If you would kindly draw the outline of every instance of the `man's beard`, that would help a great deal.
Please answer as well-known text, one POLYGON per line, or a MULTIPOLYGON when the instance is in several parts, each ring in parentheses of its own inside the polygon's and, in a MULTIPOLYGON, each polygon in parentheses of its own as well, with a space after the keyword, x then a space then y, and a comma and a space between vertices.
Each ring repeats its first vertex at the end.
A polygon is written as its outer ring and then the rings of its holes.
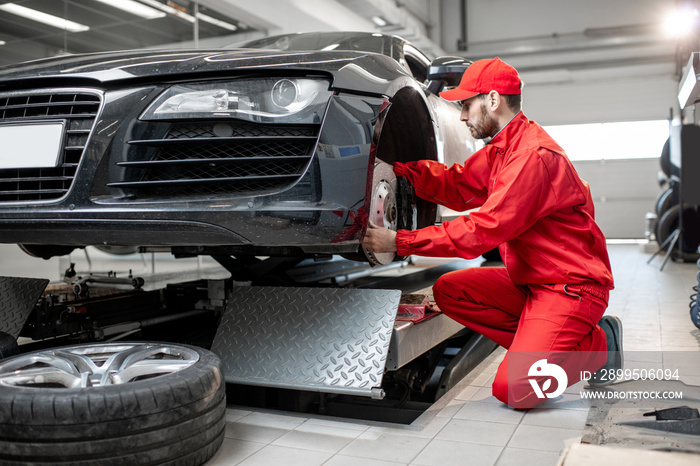
POLYGON ((496 120, 489 115, 488 114, 484 103, 480 102, 480 119, 473 125, 468 125, 471 135, 476 139, 484 139, 492 137, 498 132, 499 128, 496 120))

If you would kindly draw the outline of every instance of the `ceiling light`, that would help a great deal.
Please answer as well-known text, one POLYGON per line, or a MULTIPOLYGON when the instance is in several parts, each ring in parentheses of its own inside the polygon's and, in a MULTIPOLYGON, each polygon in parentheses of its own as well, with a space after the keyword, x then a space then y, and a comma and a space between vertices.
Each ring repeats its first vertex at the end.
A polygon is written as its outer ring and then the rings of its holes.
POLYGON ((6 43, 5 41, 1 40, 0 41, 0 46, 5 45, 6 43))
POLYGON ((664 29, 669 35, 678 36, 686 35, 696 28, 698 21, 699 13, 697 9, 686 9, 677 10, 668 15, 664 23, 664 29))
POLYGON ((383 17, 377 16, 372 16, 371 20, 376 24, 374 25, 380 26, 378 27, 383 27, 387 25, 387 21, 382 18, 383 17))
POLYGON ((84 25, 36 10, 28 8, 12 3, 8 3, 0 5, 0 10, 2 10, 28 19, 55 27, 64 30, 72 32, 80 32, 90 30, 89 26, 84 25))
POLYGON ((196 16, 198 19, 228 30, 232 31, 236 31, 238 28, 236 25, 220 20, 202 13, 197 12, 196 16))
POLYGON ((120 0, 116 1, 112 0, 94 0, 114 8, 120 9, 146 19, 153 19, 165 17, 165 13, 145 5, 134 0, 120 0))
POLYGON ((196 21, 194 17, 184 12, 170 6, 162 3, 156 0, 141 0, 141 2, 151 6, 152 7, 167 13, 178 17, 192 23, 196 21))

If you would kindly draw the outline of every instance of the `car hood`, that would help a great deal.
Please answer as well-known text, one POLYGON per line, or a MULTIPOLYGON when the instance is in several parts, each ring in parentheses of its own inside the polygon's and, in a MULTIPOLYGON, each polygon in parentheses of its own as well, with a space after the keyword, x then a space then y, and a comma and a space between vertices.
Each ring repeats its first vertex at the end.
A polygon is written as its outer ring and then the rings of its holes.
POLYGON ((130 51, 72 55, 37 60, 0 68, 0 90, 31 86, 68 84, 93 85, 107 87, 120 86, 131 80, 143 83, 203 77, 230 76, 231 72, 240 73, 257 73, 280 69, 307 72, 325 72, 334 75, 334 86, 339 88, 356 89, 361 88, 369 92, 383 93, 388 82, 407 74, 396 61, 386 56, 367 52, 345 51, 304 51, 296 52, 252 49, 184 50, 166 50, 130 51))

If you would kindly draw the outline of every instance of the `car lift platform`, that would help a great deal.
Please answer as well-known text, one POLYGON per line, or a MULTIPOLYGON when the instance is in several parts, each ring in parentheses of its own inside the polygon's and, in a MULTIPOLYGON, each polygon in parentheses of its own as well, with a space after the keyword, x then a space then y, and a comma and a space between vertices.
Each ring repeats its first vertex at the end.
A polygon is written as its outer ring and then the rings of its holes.
POLYGON ((232 291, 211 349, 222 359, 225 379, 229 383, 363 396, 379 399, 385 395, 380 387, 385 369, 395 370, 460 331, 463 327, 446 316, 438 313, 416 323, 396 320, 402 293, 398 290, 318 288, 235 287, 232 291))
MULTIPOLYGON (((153 324, 190 317, 194 312, 201 317, 211 316, 211 335, 201 342, 221 358, 225 380, 231 384, 355 396, 377 400, 385 397, 383 381, 387 373, 408 369, 412 374, 420 357, 442 351, 441 345, 457 335, 464 336, 464 327, 436 310, 425 309, 412 315, 416 307, 407 306, 402 299, 428 295, 403 295, 399 289, 369 288, 302 287, 226 285, 220 280, 210 281, 205 289, 208 294, 201 309, 197 306, 201 285, 192 288, 185 286, 163 296, 157 292, 124 292, 110 300, 116 306, 134 306, 136 301, 159 296, 155 303, 147 302, 124 318, 124 323, 112 322, 111 307, 101 308, 100 294, 76 300, 88 310, 86 302, 95 303, 86 313, 92 325, 84 336, 89 339, 116 335, 118 339, 153 324), (191 291, 192 296, 182 300, 183 307, 162 307, 172 298, 191 291), (143 312, 154 312, 149 306, 162 313, 153 318, 143 312)), ((44 291, 49 280, 11 277, 0 277, 0 330, 16 339, 29 315, 78 306, 61 300, 51 291, 44 291), (38 303, 43 291, 51 296, 50 304, 43 298, 38 303)), ((492 344, 475 335, 466 344, 461 337, 459 350, 440 374, 440 393, 459 381, 473 366, 493 349, 492 344)), ((24 327, 34 331, 22 349, 44 344, 45 332, 52 330, 58 336, 74 328, 66 325, 55 328, 24 327)))

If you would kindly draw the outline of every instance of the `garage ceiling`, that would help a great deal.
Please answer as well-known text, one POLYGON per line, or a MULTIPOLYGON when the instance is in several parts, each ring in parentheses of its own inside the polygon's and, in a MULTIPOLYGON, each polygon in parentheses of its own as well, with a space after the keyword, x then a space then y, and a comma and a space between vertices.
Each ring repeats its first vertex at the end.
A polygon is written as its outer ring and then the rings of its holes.
MULTIPOLYGON (((401 35, 432 55, 459 55, 472 59, 499 56, 519 70, 526 84, 525 110, 529 116, 542 124, 551 124, 662 119, 679 111, 675 102, 681 66, 687 61, 688 49, 679 50, 677 39, 661 33, 660 27, 668 13, 683 2, 670 0, 508 0, 187 0, 0 0, 0 66, 59 54, 160 47, 193 47, 212 48, 279 33, 343 30, 378 31, 401 35), (7 10, 6 5, 10 3, 44 12, 88 26, 90 30, 75 32, 29 20, 7 10), (139 17, 133 8, 118 8, 132 2, 154 8, 164 16, 154 19, 139 17), (201 14, 229 25, 225 27, 201 19, 201 14), (196 25, 191 22, 198 11, 200 18, 196 25)), ((700 50, 700 43, 692 43, 691 49, 700 50)))
POLYGON ((66 53, 77 53, 144 48, 193 40, 197 36, 202 39, 250 31, 251 27, 237 19, 194 2, 165 0, 142 0, 137 3, 144 7, 144 15, 160 17, 148 18, 137 14, 136 5, 122 0, 17 0, 10 2, 2 0, 0 4, 0 42, 0 65, 8 64, 66 53), (17 13, 25 12, 26 8, 74 22, 89 29, 73 32, 26 18, 17 13))

